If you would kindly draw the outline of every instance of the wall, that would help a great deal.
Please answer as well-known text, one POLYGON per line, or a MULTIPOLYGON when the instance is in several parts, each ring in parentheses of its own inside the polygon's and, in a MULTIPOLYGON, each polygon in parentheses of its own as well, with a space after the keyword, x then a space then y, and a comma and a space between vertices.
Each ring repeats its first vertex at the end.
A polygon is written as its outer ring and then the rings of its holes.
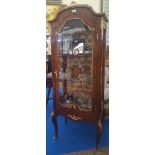
POLYGON ((94 10, 95 11, 98 13, 100 12, 100 0, 62 0, 62 3, 65 4, 70 5, 72 1, 76 2, 78 4, 86 4, 92 6, 92 7, 94 10))
POLYGON ((106 32, 106 42, 108 46, 109 44, 109 0, 103 0, 103 11, 106 15, 108 19, 107 27, 106 32))

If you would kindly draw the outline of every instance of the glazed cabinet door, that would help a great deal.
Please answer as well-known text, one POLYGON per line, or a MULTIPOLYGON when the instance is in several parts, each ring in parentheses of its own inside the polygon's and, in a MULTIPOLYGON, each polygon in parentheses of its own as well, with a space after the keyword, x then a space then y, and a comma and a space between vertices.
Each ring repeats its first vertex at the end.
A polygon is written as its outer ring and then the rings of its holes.
POLYGON ((57 34, 57 68, 57 74, 58 72, 57 83, 58 87, 57 91, 58 106, 66 107, 77 106, 81 109, 86 111, 90 111, 92 108, 93 104, 92 100, 93 96, 93 33, 88 26, 84 24, 84 22, 80 19, 73 19, 66 21, 65 25, 61 28, 57 34))

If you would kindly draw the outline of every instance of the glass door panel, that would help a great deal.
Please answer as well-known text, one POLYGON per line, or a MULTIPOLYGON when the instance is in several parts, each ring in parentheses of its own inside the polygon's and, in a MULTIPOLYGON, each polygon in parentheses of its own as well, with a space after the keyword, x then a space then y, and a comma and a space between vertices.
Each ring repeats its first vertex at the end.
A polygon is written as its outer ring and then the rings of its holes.
POLYGON ((59 72, 58 70, 59 86, 59 103, 66 106, 70 104, 72 104, 76 105, 85 110, 90 110, 92 107, 92 95, 93 79, 92 52, 93 54, 92 47, 92 33, 88 27, 88 26, 83 23, 80 19, 73 19, 68 21, 67 21, 63 28, 61 30, 58 35, 58 52, 59 50, 58 56, 59 72))

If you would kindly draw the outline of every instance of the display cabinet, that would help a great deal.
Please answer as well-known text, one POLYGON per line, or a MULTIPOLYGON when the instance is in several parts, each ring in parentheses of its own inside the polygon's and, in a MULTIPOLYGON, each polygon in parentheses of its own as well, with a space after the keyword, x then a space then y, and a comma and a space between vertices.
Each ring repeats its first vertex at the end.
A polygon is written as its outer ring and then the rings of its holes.
POLYGON ((103 121, 103 108, 104 100, 103 96, 104 92, 104 60, 105 38, 105 34, 106 26, 105 24, 107 20, 105 14, 95 13, 91 7, 83 5, 80 6, 72 6, 65 9, 61 10, 53 20, 49 22, 51 27, 51 51, 53 82, 53 94, 54 96, 53 111, 51 114, 51 118, 54 125, 55 133, 55 138, 59 137, 58 136, 58 131, 57 116, 61 115, 65 117, 65 119, 70 119, 74 121, 79 121, 92 122, 96 127, 96 147, 98 147, 100 137, 102 132, 103 121))

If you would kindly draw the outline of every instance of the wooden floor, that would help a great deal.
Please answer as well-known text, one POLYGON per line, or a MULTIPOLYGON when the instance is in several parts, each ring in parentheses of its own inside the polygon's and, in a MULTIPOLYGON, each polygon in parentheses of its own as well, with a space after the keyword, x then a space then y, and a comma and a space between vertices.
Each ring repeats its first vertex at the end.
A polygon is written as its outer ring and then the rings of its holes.
POLYGON ((105 148, 101 148, 98 150, 94 149, 88 150, 77 152, 67 153, 62 155, 109 155, 109 148, 107 147, 105 148))

